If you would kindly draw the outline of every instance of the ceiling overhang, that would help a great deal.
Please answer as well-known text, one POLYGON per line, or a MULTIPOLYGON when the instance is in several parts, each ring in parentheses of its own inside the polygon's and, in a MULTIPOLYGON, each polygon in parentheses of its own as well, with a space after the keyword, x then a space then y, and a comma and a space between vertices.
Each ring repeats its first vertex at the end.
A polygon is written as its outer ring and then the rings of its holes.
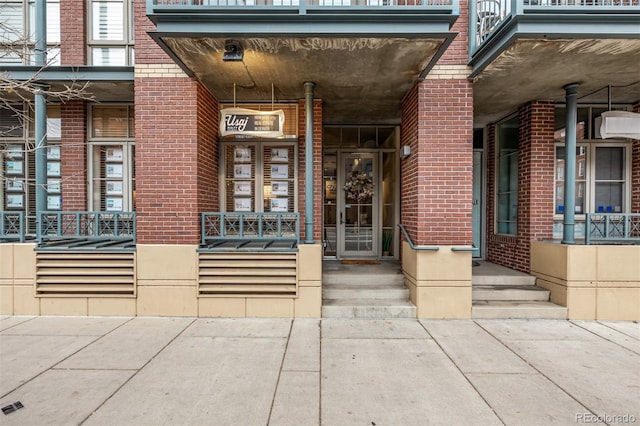
POLYGON ((318 8, 304 11, 298 10, 269 9, 232 11, 185 9, 179 12, 157 8, 148 16, 157 24, 157 30, 148 33, 187 74, 200 80, 220 102, 242 101, 253 102, 288 101, 304 99, 304 82, 315 82, 315 97, 323 100, 323 122, 328 123, 399 123, 401 99, 417 81, 425 76, 457 34, 450 30, 458 15, 450 5, 435 11, 424 8, 318 8), (244 48, 244 59, 237 62, 223 62, 225 40, 237 40, 244 48))
POLYGON ((598 10, 588 11, 582 9, 554 11, 557 13, 535 13, 525 10, 523 14, 511 16, 494 31, 472 55, 470 62, 474 84, 474 122, 476 127, 482 127, 488 123, 495 122, 516 111, 518 107, 532 100, 545 100, 563 103, 565 99, 564 86, 571 83, 579 83, 579 102, 597 104, 620 103, 634 104, 640 101, 640 33, 638 29, 639 9, 630 8, 614 13, 602 13, 598 10))

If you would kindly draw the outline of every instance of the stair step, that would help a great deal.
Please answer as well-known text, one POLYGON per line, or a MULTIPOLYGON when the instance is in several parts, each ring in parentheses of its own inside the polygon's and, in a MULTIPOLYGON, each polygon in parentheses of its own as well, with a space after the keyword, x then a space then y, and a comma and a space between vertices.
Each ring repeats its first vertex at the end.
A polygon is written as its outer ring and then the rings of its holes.
POLYGON ((323 272, 323 285, 347 284, 352 285, 404 285, 404 276, 401 272, 393 273, 353 273, 323 272))
POLYGON ((409 291, 405 286, 391 285, 359 285, 335 284, 333 285, 327 285, 323 286, 323 297, 326 299, 358 299, 364 296, 371 299, 394 299, 407 300, 409 297, 409 291))
POLYGON ((507 285, 479 285, 472 287, 472 299, 475 301, 548 301, 550 293, 548 290, 532 285, 521 286, 507 285))
POLYGON ((501 285, 504 286, 524 286, 535 285, 536 277, 528 274, 520 273, 513 271, 513 274, 497 275, 480 275, 472 274, 472 286, 479 286, 494 285, 497 286, 501 285))
POLYGON ((567 308, 549 302, 531 301, 474 301, 472 307, 472 318, 479 319, 567 319, 567 308))
POLYGON ((416 307, 408 301, 392 299, 368 299, 363 299, 341 300, 327 299, 323 301, 322 312, 322 317, 329 318, 375 318, 379 319, 398 318, 416 318, 416 307))

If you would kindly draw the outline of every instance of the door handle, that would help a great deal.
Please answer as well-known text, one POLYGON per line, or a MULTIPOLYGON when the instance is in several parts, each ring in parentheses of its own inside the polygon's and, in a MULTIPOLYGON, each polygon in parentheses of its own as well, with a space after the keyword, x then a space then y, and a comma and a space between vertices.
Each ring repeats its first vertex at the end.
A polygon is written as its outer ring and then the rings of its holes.
POLYGON ((340 225, 344 224, 343 219, 343 214, 344 213, 340 212, 340 225))

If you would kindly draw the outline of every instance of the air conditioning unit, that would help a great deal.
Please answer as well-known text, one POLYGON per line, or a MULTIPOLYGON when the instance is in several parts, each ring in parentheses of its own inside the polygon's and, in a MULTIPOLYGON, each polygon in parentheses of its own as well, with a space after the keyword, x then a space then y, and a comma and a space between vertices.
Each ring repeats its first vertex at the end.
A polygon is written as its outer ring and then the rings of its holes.
POLYGON ((624 111, 608 111, 603 113, 595 119, 595 137, 599 139, 618 138, 640 139, 640 114, 624 111))

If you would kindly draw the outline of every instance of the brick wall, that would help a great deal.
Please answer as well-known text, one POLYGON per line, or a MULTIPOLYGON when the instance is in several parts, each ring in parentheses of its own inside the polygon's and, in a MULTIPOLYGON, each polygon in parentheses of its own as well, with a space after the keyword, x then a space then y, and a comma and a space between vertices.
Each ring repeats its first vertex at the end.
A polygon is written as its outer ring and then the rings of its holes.
POLYGON ((460 15, 451 29, 452 32, 457 32, 458 34, 441 58, 439 59, 438 64, 467 64, 468 60, 468 22, 469 17, 468 15, 469 9, 468 4, 468 0, 459 0, 460 15))
MULTIPOLYGON (((313 109, 314 119, 313 123, 314 129, 313 170, 314 199, 313 206, 314 221, 313 232, 313 239, 317 242, 322 240, 321 234, 322 226, 322 198, 323 192, 322 169, 322 142, 323 138, 322 127, 322 100, 318 99, 314 99, 314 104, 313 109)), ((306 120, 305 101, 300 99, 298 109, 298 127, 299 143, 298 148, 299 152, 298 203, 298 210, 300 213, 300 230, 301 240, 304 241, 305 237, 305 205, 306 201, 305 186, 305 157, 306 142, 305 144, 306 120)))
MULTIPOLYGON (((198 83, 188 78, 135 78, 136 107, 136 136, 137 236, 140 244, 198 244, 200 235, 198 164, 199 143, 198 124, 198 102, 199 98, 198 83)), ((204 151, 212 149, 211 142, 204 136, 202 143, 209 146, 204 151)))
POLYGON ((411 146, 411 156, 401 162, 402 211, 401 221, 407 228, 415 244, 424 245, 457 245, 468 246, 472 244, 472 178, 473 152, 472 133, 473 107, 471 83, 464 79, 453 78, 449 79, 426 79, 408 93, 403 102, 403 113, 401 131, 401 144, 411 146))
POLYGON ((85 27, 86 17, 84 2, 78 2, 78 0, 60 0, 60 7, 61 57, 61 65, 72 66, 86 65, 86 31, 85 27))
POLYGON ((487 147, 487 207, 487 260, 524 272, 530 272, 530 244, 532 240, 551 239, 553 226, 554 168, 554 104, 550 102, 533 101, 520 108, 519 112, 518 195, 518 228, 516 236, 499 235, 495 234, 495 191, 496 169, 495 161, 496 125, 489 125, 487 147))
POLYGON ((218 151, 219 105, 217 101, 204 85, 198 81, 197 88, 197 95, 198 154, 197 162, 198 172, 198 212, 215 211, 219 211, 218 170, 218 151))
MULTIPOLYGON (((631 213, 640 213, 640 140, 634 140, 632 147, 632 159, 631 182, 631 213)), ((633 111, 640 114, 640 103, 633 106, 633 111)))
POLYGON ((87 165, 86 156, 86 124, 87 120, 85 103, 81 101, 71 101, 61 106, 61 156, 63 160, 61 164, 62 186, 62 209, 66 211, 81 211, 88 210, 86 204, 86 169, 87 165))
POLYGON ((135 43, 135 60, 136 64, 150 64, 175 63, 169 57, 147 33, 147 31, 155 31, 156 27, 149 19, 146 15, 146 1, 134 1, 135 43))

